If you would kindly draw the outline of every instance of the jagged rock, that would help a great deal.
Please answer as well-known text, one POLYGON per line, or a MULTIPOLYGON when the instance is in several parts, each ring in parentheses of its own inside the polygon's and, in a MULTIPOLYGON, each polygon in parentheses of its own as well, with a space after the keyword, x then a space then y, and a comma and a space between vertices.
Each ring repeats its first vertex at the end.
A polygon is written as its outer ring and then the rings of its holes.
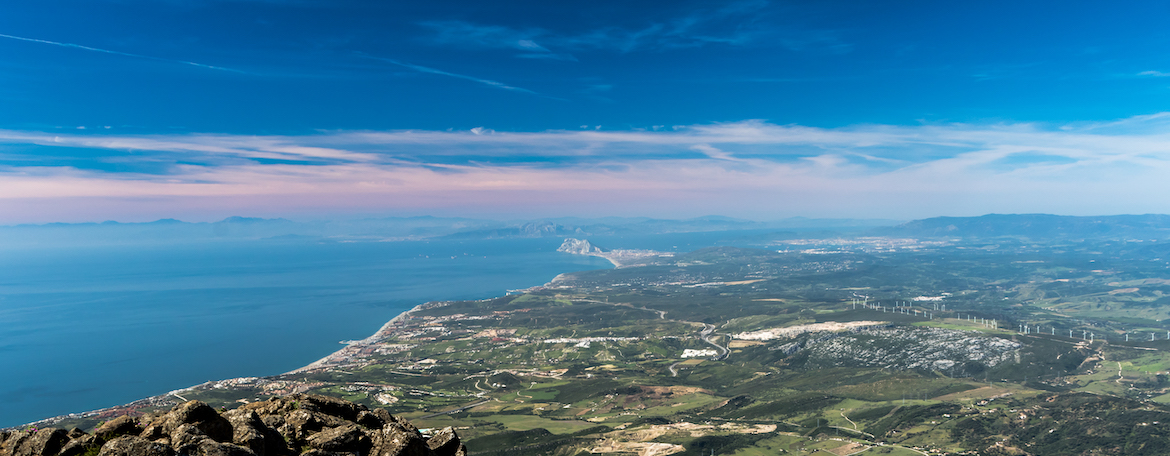
POLYGON ((338 417, 348 421, 356 421, 358 414, 363 411, 367 411, 367 407, 344 400, 328 396, 316 395, 297 394, 290 398, 300 402, 300 407, 304 409, 321 413, 330 416, 338 417))
POLYGON ((175 451, 169 446, 161 443, 157 443, 137 436, 122 436, 108 442, 102 446, 98 456, 175 456, 175 451))
POLYGON ((277 430, 283 435, 292 440, 302 440, 306 439, 311 435, 326 428, 339 427, 347 422, 339 418, 312 411, 304 410, 297 410, 284 417, 284 424, 277 430))
POLYGON ((202 432, 199 428, 192 424, 182 424, 170 434, 168 440, 171 447, 181 454, 187 454, 200 444, 205 440, 211 440, 208 436, 202 432))
POLYGON ((381 420, 382 425, 378 426, 378 430, 387 424, 393 422, 397 422, 398 419, 390 414, 389 412, 384 409, 378 408, 371 413, 381 420))
POLYGON ((11 453, 7 447, 7 443, 10 438, 15 438, 17 432, 5 431, 0 431, 0 455, 6 455, 11 453))
POLYGON ((428 441, 413 424, 382 409, 370 410, 363 406, 324 396, 295 395, 251 404, 220 414, 203 402, 191 401, 177 406, 164 414, 143 419, 149 422, 144 428, 132 417, 121 417, 103 424, 91 435, 80 430, 46 429, 38 431, 0 431, 0 456, 80 456, 98 450, 101 456, 292 456, 302 450, 304 456, 466 456, 467 451, 452 428, 445 428, 428 441))
POLYGON ((139 436, 148 440, 157 441, 164 439, 168 439, 168 436, 161 425, 156 425, 153 424, 146 426, 139 436))
POLYGON ((234 431, 232 443, 248 448, 258 455, 267 456, 284 455, 290 452, 281 435, 273 429, 266 425, 255 411, 236 409, 225 414, 232 426, 234 431))
POLYGON ((282 429, 286 426, 286 422, 283 415, 266 415, 260 414, 261 420, 268 428, 278 430, 282 429))
POLYGON ((381 431, 375 434, 373 450, 369 455, 374 456, 435 456, 434 452, 428 447, 427 442, 417 430, 412 432, 397 423, 386 424, 381 431))
POLYGON ((445 427, 437 433, 432 436, 427 442, 428 447, 438 456, 454 456, 460 449, 462 445, 458 436, 452 427, 445 427))
MULTIPOLYGON (((374 430, 381 429, 386 423, 386 419, 379 415, 368 411, 363 411, 359 413, 355 422, 365 428, 374 430)), ((389 417, 388 412, 385 416, 389 417)))
POLYGON ((391 415, 383 410, 379 410, 386 413, 385 414, 387 418, 384 420, 387 424, 383 426, 393 426, 406 432, 416 434, 421 436, 418 429, 409 421, 399 417, 391 415))
POLYGON ((253 411, 262 417, 277 416, 282 416, 296 410, 300 407, 299 401, 286 397, 274 398, 264 401, 248 403, 238 408, 237 410, 248 411, 253 411))
POLYGON ((143 430, 138 424, 136 420, 128 416, 121 416, 110 421, 105 422, 94 431, 94 434, 108 440, 124 435, 139 435, 143 430))
MULTIPOLYGON (((230 422, 207 404, 199 401, 189 401, 175 407, 169 412, 163 415, 152 422, 146 427, 159 426, 164 433, 171 436, 172 444, 174 444, 176 430, 185 424, 193 425, 201 433, 218 442, 227 442, 231 441, 233 433, 230 422)), ((153 436, 158 432, 151 430, 153 436)))
POLYGON ((89 451, 93 448, 100 448, 106 440, 94 435, 85 434, 75 437, 63 446, 62 449, 58 452, 58 456, 77 456, 85 453, 89 451))
POLYGON ((226 443, 217 442, 210 439, 204 439, 197 445, 192 448, 187 449, 187 451, 180 450, 179 455, 200 456, 257 456, 257 454, 251 450, 242 446, 226 443))
POLYGON ((342 426, 317 433, 308 439, 308 444, 313 448, 333 452, 348 452, 362 454, 369 454, 373 444, 372 440, 361 427, 356 424, 350 423, 342 426))
POLYGON ((45 456, 56 455, 69 440, 68 434, 65 430, 57 428, 45 428, 34 432, 26 431, 19 431, 9 436, 4 442, 3 446, 0 450, 0 454, 11 456, 45 456))

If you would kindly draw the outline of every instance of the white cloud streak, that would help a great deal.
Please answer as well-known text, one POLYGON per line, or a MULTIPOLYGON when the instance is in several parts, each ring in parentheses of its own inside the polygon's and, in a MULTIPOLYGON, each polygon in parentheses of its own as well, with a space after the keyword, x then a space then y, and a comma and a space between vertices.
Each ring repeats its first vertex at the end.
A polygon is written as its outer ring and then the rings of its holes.
POLYGON ((220 71, 224 71, 242 74, 248 74, 247 72, 229 68, 204 64, 190 61, 157 57, 98 48, 83 45, 16 36, 4 34, 0 34, 0 37, 14 40, 51 45, 63 47, 91 51, 103 53, 144 59, 189 65, 202 68, 220 71))
POLYGON ((492 24, 479 24, 456 20, 423 22, 419 24, 433 32, 427 39, 433 44, 465 48, 525 50, 515 57, 576 60, 568 51, 603 50, 623 53, 697 48, 712 45, 735 47, 762 45, 778 45, 792 51, 826 50, 833 53, 843 53, 851 50, 853 46, 842 41, 836 32, 828 30, 809 30, 769 11, 769 2, 751 0, 727 3, 715 8, 689 9, 683 14, 650 19, 639 26, 621 25, 600 25, 588 30, 571 32, 560 32, 538 27, 518 28, 492 24))
POLYGON ((239 215, 260 211, 399 210, 468 210, 527 211, 529 215, 567 214, 639 214, 681 216, 713 213, 760 218, 795 215, 905 218, 939 215, 975 215, 991 212, 1046 212, 1076 214, 1170 211, 1170 203, 1161 196, 1170 192, 1170 115, 1153 115, 1112 122, 1050 127, 1027 124, 894 126, 872 125, 830 129, 779 125, 756 121, 686 126, 662 131, 548 131, 544 132, 342 131, 300 136, 182 135, 129 136, 0 131, 0 213, 18 206, 63 214, 95 201, 132 208, 146 200, 166 200, 174 212, 151 212, 155 217, 181 216, 182 208, 215 200, 239 215), (99 166, 27 166, 16 160, 4 160, 6 145, 37 145, 39 155, 52 156, 55 147, 96 149, 115 155, 124 170, 136 160, 172 161, 166 172, 110 171, 99 166))
POLYGON ((490 86, 494 88, 540 96, 548 98, 552 98, 528 89, 508 85, 502 82, 455 73, 445 71, 423 66, 388 58, 377 57, 361 54, 362 57, 370 59, 384 62, 403 67, 419 72, 439 75, 471 81, 490 86))

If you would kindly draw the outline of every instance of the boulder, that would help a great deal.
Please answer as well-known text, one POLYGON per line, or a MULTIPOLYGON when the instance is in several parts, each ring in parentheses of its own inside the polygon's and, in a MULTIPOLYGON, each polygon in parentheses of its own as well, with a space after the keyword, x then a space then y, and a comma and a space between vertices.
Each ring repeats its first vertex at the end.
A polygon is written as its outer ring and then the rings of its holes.
POLYGON ((13 449, 17 444, 16 442, 29 432, 25 431, 0 431, 0 455, 11 455, 13 449))
POLYGON ((94 435, 84 434, 74 438, 64 445, 58 453, 58 456, 78 456, 89 452, 95 448, 101 448, 103 444, 106 440, 94 435))
MULTIPOLYGON (((168 435, 164 430, 162 425, 151 424, 146 426, 139 436, 152 441, 162 441, 168 439, 168 435)), ((164 441, 163 443, 168 443, 164 441)))
POLYGON ((144 438, 136 436, 122 436, 108 442, 102 446, 98 456, 175 456, 175 451, 169 446, 161 443, 153 442, 144 438))
POLYGON ((70 431, 52 428, 35 431, 0 431, 0 456, 80 456, 96 452, 101 456, 286 456, 300 454, 306 456, 466 456, 466 450, 453 428, 445 428, 429 439, 425 438, 413 424, 382 409, 370 410, 361 405, 323 396, 301 394, 249 404, 222 414, 200 401, 190 401, 176 406, 166 413, 141 418, 149 424, 141 426, 135 418, 123 416, 102 424, 91 435, 75 428, 70 431))
POLYGON ((446 427, 433 435, 427 442, 428 447, 438 456, 454 456, 462 446, 459 438, 455 431, 452 427, 446 427))
POLYGON ((370 456, 436 456, 427 444, 427 440, 423 438, 421 434, 416 431, 412 432, 395 423, 385 425, 382 430, 374 435, 374 445, 370 456))
POLYGON ((307 443, 312 448, 330 452, 344 452, 362 454, 370 454, 373 443, 369 435, 359 426, 353 423, 349 423, 342 426, 322 431, 307 439, 307 443))
POLYGON ((365 406, 337 398, 319 395, 297 394, 289 398, 295 401, 299 401, 300 408, 321 413, 327 415, 337 417, 349 421, 356 421, 359 413, 368 410, 365 406))
POLYGON ((170 433, 167 440, 170 446, 174 448, 179 454, 186 454, 205 440, 212 440, 195 425, 184 423, 170 433))
POLYGON ((272 398, 266 401, 252 402, 244 405, 235 410, 248 411, 252 411, 263 417, 284 415, 300 408, 300 402, 291 398, 291 397, 272 398))
POLYGON ((403 430, 403 431, 421 435, 416 427, 409 421, 399 417, 391 415, 384 410, 380 409, 385 415, 387 417, 385 426, 393 426, 403 430))
POLYGON ((232 443, 248 448, 258 455, 263 456, 273 456, 289 454, 290 452, 282 436, 266 424, 255 411, 237 409, 224 414, 232 425, 233 433, 232 443))
POLYGON ((48 428, 35 431, 26 431, 16 432, 6 440, 0 454, 15 456, 45 456, 56 455, 69 440, 68 434, 65 430, 57 428, 48 428))
POLYGON ((257 454, 251 450, 242 446, 226 443, 217 442, 210 439, 205 439, 197 445, 187 451, 179 451, 180 455, 201 456, 257 456, 257 454))
MULTIPOLYGON (((386 420, 378 414, 367 411, 361 411, 354 421, 365 428, 375 430, 381 429, 386 424, 386 420)), ((385 412, 385 416, 388 418, 389 414, 385 412)), ((384 412, 382 409, 377 409, 384 412)))
POLYGON ((143 430, 139 425, 135 419, 128 416, 121 416, 106 422, 94 430, 94 434, 108 440, 125 435, 137 435, 141 434, 143 430))
POLYGON ((215 410, 203 402, 197 401, 189 401, 175 407, 169 412, 156 419, 146 427, 152 432, 151 437, 159 433, 149 428, 156 425, 161 428, 162 433, 172 436, 179 427, 185 425, 192 425, 209 438, 218 442, 227 442, 231 441, 233 433, 231 424, 215 410))
POLYGON ((284 424, 277 430, 283 435, 291 440, 302 440, 306 439, 311 435, 326 428, 331 428, 341 426, 347 422, 343 419, 317 412, 301 409, 292 412, 284 417, 284 424))

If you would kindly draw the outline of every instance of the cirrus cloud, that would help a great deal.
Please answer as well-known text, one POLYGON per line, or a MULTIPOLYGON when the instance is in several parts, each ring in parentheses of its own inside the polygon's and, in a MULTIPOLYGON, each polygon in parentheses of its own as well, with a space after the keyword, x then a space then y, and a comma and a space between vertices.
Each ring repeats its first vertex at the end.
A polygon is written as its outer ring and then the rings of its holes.
POLYGON ((384 211, 526 215, 629 215, 684 216, 717 213, 761 219, 801 215, 811 216, 912 218, 939 215, 973 215, 991 212, 1045 212, 1075 214, 1170 211, 1162 195, 1170 189, 1164 177, 1170 170, 1169 115, 1152 115, 1110 122, 1055 126, 1029 124, 863 125, 838 128, 823 128, 752 121, 682 126, 655 130, 504 132, 481 129, 473 131, 326 131, 308 135, 246 136, 216 134, 150 135, 0 131, 0 209, 7 222, 74 220, 93 208, 136 219, 384 211))

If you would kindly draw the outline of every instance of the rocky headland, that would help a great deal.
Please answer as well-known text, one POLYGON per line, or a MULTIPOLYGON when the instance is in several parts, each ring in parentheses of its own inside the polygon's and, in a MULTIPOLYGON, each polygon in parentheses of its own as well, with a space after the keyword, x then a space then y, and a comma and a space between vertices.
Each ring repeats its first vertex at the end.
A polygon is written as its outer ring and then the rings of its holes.
POLYGON ((200 401, 189 401, 176 406, 167 413, 137 417, 122 416, 102 424, 89 433, 77 429, 35 428, 13 431, 0 431, 0 456, 284 456, 289 455, 324 456, 357 455, 368 456, 464 456, 468 452, 452 428, 441 429, 427 438, 411 423, 380 409, 371 410, 362 405, 329 396, 296 394, 288 396, 250 403, 231 410, 217 410, 200 401))
POLYGON ((626 249, 605 250, 592 244, 587 240, 567 238, 556 251, 566 253, 601 257, 611 262, 617 268, 640 265, 649 260, 660 258, 669 258, 675 255, 670 252, 661 252, 652 250, 626 249))

